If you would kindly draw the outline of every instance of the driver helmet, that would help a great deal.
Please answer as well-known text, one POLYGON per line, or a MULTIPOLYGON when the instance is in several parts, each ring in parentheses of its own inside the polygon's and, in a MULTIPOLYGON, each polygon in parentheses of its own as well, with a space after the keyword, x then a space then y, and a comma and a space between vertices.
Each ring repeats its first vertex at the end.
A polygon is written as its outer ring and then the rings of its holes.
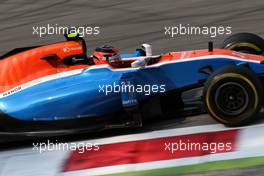
POLYGON ((101 47, 98 47, 94 50, 93 55, 93 59, 95 64, 109 64, 113 66, 118 66, 121 62, 121 58, 119 52, 120 51, 116 48, 108 45, 105 45, 101 47))

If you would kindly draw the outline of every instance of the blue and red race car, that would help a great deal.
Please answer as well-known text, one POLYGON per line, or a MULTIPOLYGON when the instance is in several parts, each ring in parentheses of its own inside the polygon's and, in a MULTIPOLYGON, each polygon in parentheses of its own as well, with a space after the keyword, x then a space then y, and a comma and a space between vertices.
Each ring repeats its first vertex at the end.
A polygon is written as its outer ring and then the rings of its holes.
POLYGON ((108 45, 96 48, 91 57, 87 57, 85 41, 76 34, 66 34, 67 41, 43 46, 20 48, 11 51, 0 58, 0 94, 1 130, 9 132, 31 132, 49 133, 54 131, 73 132, 90 129, 133 126, 142 126, 141 119, 147 117, 175 116, 186 106, 181 95, 187 91, 195 90, 200 87, 203 91, 202 100, 208 113, 215 119, 224 124, 234 126, 243 125, 253 120, 263 104, 264 46, 264 40, 257 35, 246 33, 232 35, 224 41, 222 49, 214 49, 210 41, 208 49, 200 50, 173 52, 153 56, 150 45, 144 44, 142 48, 130 54, 119 54, 119 50, 108 45))

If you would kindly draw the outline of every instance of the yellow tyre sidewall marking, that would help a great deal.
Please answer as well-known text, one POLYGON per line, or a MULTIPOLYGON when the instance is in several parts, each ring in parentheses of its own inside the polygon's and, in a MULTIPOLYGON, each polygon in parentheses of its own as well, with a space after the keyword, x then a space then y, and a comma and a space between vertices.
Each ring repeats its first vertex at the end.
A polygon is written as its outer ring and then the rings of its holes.
POLYGON ((252 48, 256 51, 260 51, 259 52, 263 50, 254 44, 246 42, 241 42, 239 43, 232 44, 232 43, 228 46, 225 48, 231 50, 237 47, 247 47, 252 48))
POLYGON ((209 95, 213 85, 219 81, 223 79, 228 77, 237 78, 241 79, 247 82, 250 86, 251 87, 256 98, 254 105, 254 109, 256 109, 258 105, 259 100, 258 98, 258 94, 256 88, 252 82, 250 80, 243 76, 239 74, 235 73, 226 73, 215 77, 213 80, 206 93, 206 102, 208 109, 212 115, 218 119, 218 120, 224 122, 228 122, 224 120, 216 115, 212 109, 209 101, 209 95))

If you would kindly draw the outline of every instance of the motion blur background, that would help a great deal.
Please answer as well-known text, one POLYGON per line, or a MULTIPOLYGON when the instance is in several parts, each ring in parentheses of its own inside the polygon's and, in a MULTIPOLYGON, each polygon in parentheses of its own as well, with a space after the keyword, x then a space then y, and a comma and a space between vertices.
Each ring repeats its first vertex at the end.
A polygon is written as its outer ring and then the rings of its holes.
POLYGON ((89 51, 91 51, 97 46, 105 44, 110 44, 120 48, 120 50, 126 52, 131 51, 138 47, 145 42, 152 44, 155 53, 158 53, 175 50, 189 50, 193 49, 206 48, 209 40, 215 41, 217 47, 226 36, 221 34, 215 38, 211 38, 205 35, 194 35, 176 36, 173 38, 164 35, 164 26, 175 26, 179 24, 189 24, 193 26, 232 26, 232 33, 243 32, 250 32, 262 35, 264 26, 263 19, 264 2, 261 0, 225 0, 214 0, 210 1, 206 0, 186 0, 182 1, 178 0, 153 0, 149 1, 145 0, 81 0, 47 0, 43 1, 27 0, 2 0, 0 8, 0 30, 1 34, 0 41, 1 45, 0 52, 2 54, 14 48, 35 45, 45 44, 65 40, 62 36, 56 36, 52 35, 41 38, 36 35, 32 35, 33 31, 32 26, 47 26, 47 24, 62 26, 100 26, 100 34, 87 36, 85 38, 87 42, 89 51))
MULTIPOLYGON (((193 26, 232 26, 232 34, 240 32, 249 32, 258 34, 264 38, 264 0, 258 0, 189 0, 111 0, 47 0, 43 1, 29 0, 1 0, 0 11, 0 53, 1 55, 15 48, 52 43, 65 40, 62 35, 54 35, 46 36, 41 38, 37 35, 33 35, 33 26, 40 26, 54 25, 63 26, 100 26, 100 35, 86 35, 85 39, 87 44, 89 54, 96 46, 100 46, 106 44, 110 44, 118 48, 123 52, 130 52, 137 48, 143 43, 149 43, 153 45, 154 54, 163 53, 170 51, 200 49, 207 48, 207 41, 214 41, 217 48, 228 35, 219 35, 212 39, 209 35, 176 35, 172 38, 165 34, 164 26, 176 26, 180 24, 189 24, 193 26)), ((158 127, 148 126, 146 128, 151 130, 184 127, 194 126, 215 123, 208 115, 200 115, 177 120, 171 120, 158 123, 158 127)), ((92 136, 86 135, 87 139, 92 138, 109 136, 108 132, 104 132, 97 136, 92 136)), ((263 169, 253 169, 252 172, 263 176, 263 169)), ((221 175, 232 175, 234 172, 225 172, 223 173, 213 173, 221 175)), ((235 174, 240 175, 250 173, 246 171, 241 173, 238 169, 235 174)), ((3 159, 0 163, 0 171, 3 166, 3 159)), ((114 136, 120 134, 113 132, 110 135, 114 136)), ((19 143, 16 147, 20 147, 19 143)), ((21 155, 18 151, 17 155, 21 155)), ((5 153, 5 151, 0 152, 5 153)))

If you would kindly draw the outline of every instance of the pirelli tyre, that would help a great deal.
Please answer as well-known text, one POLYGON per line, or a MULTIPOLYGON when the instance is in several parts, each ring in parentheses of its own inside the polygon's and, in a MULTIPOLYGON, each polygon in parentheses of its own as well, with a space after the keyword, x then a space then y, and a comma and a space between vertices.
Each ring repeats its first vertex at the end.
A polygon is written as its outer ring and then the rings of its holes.
POLYGON ((250 122, 255 118, 260 109, 262 105, 263 93, 263 88, 261 83, 251 70, 244 66, 238 66, 233 65, 221 68, 211 75, 205 84, 203 95, 204 102, 207 112, 216 120, 226 125, 231 126, 239 126, 244 125, 250 122))
POLYGON ((264 51, 264 39, 257 35, 250 33, 238 33, 233 35, 232 35, 225 40, 222 44, 221 48, 226 49, 232 50, 240 52, 248 53, 253 54, 262 55, 264 51))

